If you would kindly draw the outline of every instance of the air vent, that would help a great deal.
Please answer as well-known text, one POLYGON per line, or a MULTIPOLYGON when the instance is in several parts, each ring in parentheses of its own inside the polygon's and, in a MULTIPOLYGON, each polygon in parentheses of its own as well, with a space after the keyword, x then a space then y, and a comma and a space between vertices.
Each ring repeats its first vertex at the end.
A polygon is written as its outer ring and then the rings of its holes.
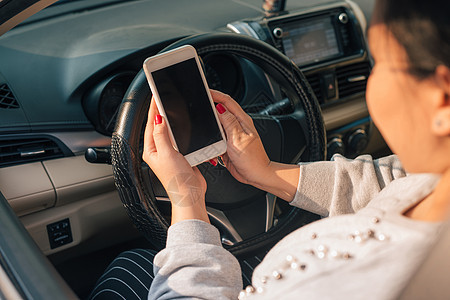
POLYGON ((20 164, 57 158, 65 156, 63 152, 56 142, 51 139, 44 137, 34 137, 32 138, 24 138, 16 139, 0 140, 0 167, 3 167, 20 164))
POLYGON ((350 29, 346 26, 341 26, 339 30, 341 34, 342 42, 342 43, 344 47, 349 47, 351 43, 350 35, 349 30, 350 29))
POLYGON ((316 74, 318 73, 306 76, 307 80, 309 83, 311 87, 314 92, 319 103, 323 105, 324 101, 320 84, 320 78, 318 74, 316 74))
POLYGON ((0 84, 0 109, 15 109, 19 108, 19 103, 18 103, 8 85, 4 84, 0 84))
POLYGON ((369 62, 364 62, 350 65, 336 69, 336 73, 338 82, 339 98, 343 98, 357 94, 365 92, 368 77, 370 73, 371 68, 369 62))

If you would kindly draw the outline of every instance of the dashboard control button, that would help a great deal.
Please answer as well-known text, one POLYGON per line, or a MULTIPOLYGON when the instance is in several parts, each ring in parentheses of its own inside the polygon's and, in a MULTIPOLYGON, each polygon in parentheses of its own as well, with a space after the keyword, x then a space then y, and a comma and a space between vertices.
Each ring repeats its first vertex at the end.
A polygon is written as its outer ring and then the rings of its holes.
POLYGON ((343 24, 347 24, 349 20, 349 18, 347 14, 346 13, 343 13, 339 14, 338 18, 341 23, 343 24))
POLYGON ((327 159, 330 160, 334 154, 340 154, 344 155, 345 153, 345 147, 344 143, 341 138, 335 137, 336 138, 332 138, 328 143, 327 148, 327 159))
POLYGON ((278 27, 273 30, 273 35, 277 38, 282 38, 283 34, 283 29, 282 29, 278 27))
POLYGON ((361 129, 356 129, 348 138, 348 144, 350 148, 353 152, 357 154, 362 153, 363 150, 367 147, 369 139, 368 135, 365 130, 361 129))
POLYGON ((335 98, 337 94, 336 91, 336 77, 334 73, 327 73, 322 76, 322 89, 324 92, 323 94, 325 95, 327 100, 335 98))

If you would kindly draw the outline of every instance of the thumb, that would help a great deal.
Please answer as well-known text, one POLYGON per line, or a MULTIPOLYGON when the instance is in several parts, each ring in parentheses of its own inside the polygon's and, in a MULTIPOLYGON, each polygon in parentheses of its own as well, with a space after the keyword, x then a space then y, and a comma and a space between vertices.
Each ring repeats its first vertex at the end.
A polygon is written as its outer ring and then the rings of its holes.
POLYGON ((159 114, 155 116, 155 123, 153 133, 153 137, 157 153, 158 152, 161 152, 170 153, 165 151, 173 151, 174 149, 171 142, 168 131, 166 120, 159 114))
POLYGON ((232 139, 232 137, 239 134, 243 132, 243 129, 238 119, 220 103, 216 105, 216 108, 219 113, 219 119, 226 133, 228 139, 232 139))

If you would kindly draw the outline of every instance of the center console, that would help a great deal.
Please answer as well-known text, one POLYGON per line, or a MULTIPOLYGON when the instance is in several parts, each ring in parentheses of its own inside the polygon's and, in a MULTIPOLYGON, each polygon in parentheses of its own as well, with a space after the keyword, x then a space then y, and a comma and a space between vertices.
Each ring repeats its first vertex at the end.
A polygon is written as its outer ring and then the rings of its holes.
POLYGON ((273 45, 291 59, 305 74, 321 106, 327 131, 328 145, 328 159, 337 152, 351 158, 366 151, 371 139, 373 126, 365 102, 365 93, 367 80, 371 70, 371 62, 368 53, 364 36, 366 22, 362 13, 358 6, 349 1, 329 4, 311 9, 305 9, 294 12, 281 12, 275 16, 270 16, 259 19, 244 20, 228 24, 227 28, 236 33, 249 35, 273 45))

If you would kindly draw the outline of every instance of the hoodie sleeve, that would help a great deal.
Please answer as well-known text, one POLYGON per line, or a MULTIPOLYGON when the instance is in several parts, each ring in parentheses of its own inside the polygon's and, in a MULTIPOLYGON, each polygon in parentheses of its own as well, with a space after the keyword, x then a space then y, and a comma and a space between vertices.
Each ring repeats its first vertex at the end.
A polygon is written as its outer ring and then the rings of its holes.
POLYGON ((376 160, 369 155, 363 155, 351 160, 347 159, 340 155, 335 155, 331 161, 307 163, 299 163, 300 174, 297 191, 291 204, 292 205, 323 216, 329 216, 354 213, 367 205, 373 197, 381 191, 387 184, 396 179, 407 175, 396 155, 393 155, 376 160))
POLYGON ((184 220, 169 227, 166 247, 155 256, 154 263, 154 271, 155 277, 150 288, 148 299, 177 299, 181 298, 198 299, 237 299, 239 293, 242 289, 242 281, 240 265, 235 257, 222 247, 219 232, 214 226, 199 220, 184 220))

